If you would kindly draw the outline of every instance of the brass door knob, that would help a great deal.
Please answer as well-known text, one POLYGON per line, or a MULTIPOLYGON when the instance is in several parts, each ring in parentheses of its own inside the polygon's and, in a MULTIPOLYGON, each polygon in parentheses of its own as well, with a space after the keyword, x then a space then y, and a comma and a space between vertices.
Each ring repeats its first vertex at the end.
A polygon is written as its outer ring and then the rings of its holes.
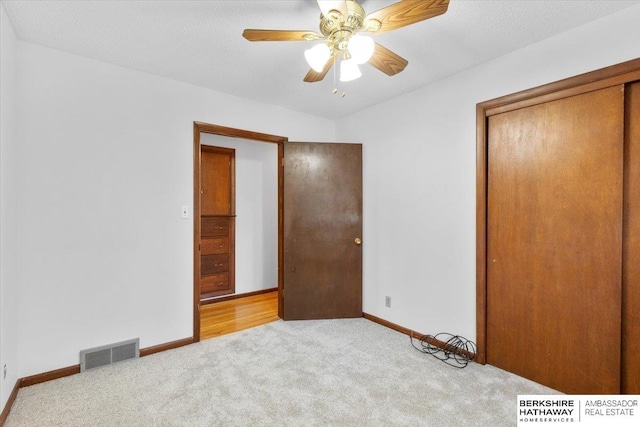
POLYGON ((362 244, 362 240, 360 238, 356 238, 355 237, 354 242, 356 245, 360 245, 362 244))

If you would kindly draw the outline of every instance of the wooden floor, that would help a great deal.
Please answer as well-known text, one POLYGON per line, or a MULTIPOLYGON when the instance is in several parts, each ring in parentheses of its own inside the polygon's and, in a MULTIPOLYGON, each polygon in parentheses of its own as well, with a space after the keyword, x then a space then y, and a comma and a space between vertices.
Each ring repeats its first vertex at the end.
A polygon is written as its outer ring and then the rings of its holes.
POLYGON ((203 305, 201 307, 200 338, 203 339, 211 338, 265 324, 279 319, 277 307, 277 291, 262 294, 203 305))

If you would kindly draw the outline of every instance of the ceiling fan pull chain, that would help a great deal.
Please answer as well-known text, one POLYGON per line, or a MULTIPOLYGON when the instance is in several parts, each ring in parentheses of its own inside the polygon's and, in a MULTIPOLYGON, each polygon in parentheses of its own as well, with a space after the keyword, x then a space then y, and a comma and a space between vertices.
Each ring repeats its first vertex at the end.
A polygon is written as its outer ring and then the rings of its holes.
MULTIPOLYGON (((336 82, 336 68, 338 67, 333 67, 333 85, 334 87, 332 91, 332 94, 338 94, 339 90, 337 87, 336 82)), ((344 98, 346 96, 346 92, 343 90, 339 93, 340 98, 344 98)))
POLYGON ((337 66, 334 66, 332 71, 333 73, 333 84, 334 88, 332 92, 334 94, 335 94, 339 91, 338 90, 336 86, 336 70, 337 66))

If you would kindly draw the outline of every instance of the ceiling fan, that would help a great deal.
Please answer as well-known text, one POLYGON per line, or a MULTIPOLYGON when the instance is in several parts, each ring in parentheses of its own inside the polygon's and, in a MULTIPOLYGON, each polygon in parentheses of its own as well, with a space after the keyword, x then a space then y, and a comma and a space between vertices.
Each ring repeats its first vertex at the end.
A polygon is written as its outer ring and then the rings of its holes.
POLYGON ((408 61, 374 41, 371 37, 362 35, 361 33, 380 34, 419 22, 443 14, 447 11, 449 0, 403 0, 369 14, 354 0, 316 0, 321 11, 319 28, 321 34, 312 31, 292 30, 245 29, 242 36, 250 41, 320 41, 315 46, 305 51, 305 57, 311 68, 304 78, 304 82, 317 82, 322 80, 338 59, 340 60, 340 81, 353 80, 361 76, 359 65, 367 63, 388 75, 392 76, 404 70, 408 61))

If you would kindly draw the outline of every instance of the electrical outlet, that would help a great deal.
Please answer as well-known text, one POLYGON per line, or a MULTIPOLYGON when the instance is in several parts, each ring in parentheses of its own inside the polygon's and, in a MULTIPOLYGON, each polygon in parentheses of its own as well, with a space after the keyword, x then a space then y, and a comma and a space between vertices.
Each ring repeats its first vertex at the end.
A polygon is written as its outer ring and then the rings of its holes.
POLYGON ((386 296, 385 299, 385 306, 389 308, 391 308, 391 298, 390 296, 386 296))
POLYGON ((7 366, 8 365, 4 364, 3 369, 3 379, 6 379, 7 373, 7 366))

